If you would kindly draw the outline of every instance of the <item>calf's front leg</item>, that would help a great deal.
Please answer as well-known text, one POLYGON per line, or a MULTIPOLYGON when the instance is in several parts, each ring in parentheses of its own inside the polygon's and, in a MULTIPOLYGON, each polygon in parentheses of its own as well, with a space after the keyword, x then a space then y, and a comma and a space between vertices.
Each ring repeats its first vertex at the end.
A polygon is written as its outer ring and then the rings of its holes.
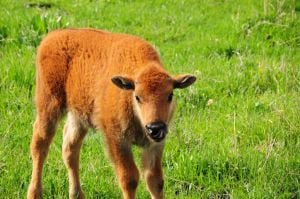
POLYGON ((130 145, 121 141, 116 141, 113 139, 108 138, 108 146, 111 158, 114 164, 120 187, 122 191, 123 197, 125 199, 135 199, 136 189, 138 185, 139 177, 139 172, 135 164, 131 150, 130 145))
POLYGON ((159 144, 155 143, 144 149, 142 156, 142 161, 144 173, 144 177, 146 181, 148 189, 151 195, 151 199, 162 199, 164 198, 163 189, 164 184, 162 166, 161 160, 162 156, 163 148, 164 148, 163 144, 159 143, 159 144))

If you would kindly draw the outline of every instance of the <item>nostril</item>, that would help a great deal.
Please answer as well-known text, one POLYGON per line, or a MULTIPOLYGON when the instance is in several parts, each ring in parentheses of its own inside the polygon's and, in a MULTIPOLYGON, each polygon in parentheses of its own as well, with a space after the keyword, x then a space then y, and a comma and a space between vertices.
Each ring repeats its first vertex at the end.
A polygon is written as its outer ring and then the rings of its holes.
POLYGON ((149 124, 145 125, 146 130, 147 129, 150 129, 152 127, 150 126, 152 125, 149 124))
POLYGON ((166 124, 165 123, 161 123, 160 125, 160 129, 166 129, 166 124))
POLYGON ((144 126, 146 127, 146 128, 149 133, 151 134, 153 131, 150 124, 148 124, 144 126))

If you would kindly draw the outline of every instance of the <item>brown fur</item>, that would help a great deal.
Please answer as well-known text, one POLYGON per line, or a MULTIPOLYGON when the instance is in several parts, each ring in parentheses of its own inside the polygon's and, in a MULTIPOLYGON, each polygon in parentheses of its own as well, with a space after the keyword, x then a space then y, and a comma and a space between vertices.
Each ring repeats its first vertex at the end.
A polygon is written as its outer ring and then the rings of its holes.
POLYGON ((116 172, 124 198, 134 198, 139 179, 139 173, 132 156, 131 145, 136 144, 143 147, 144 151, 142 157, 144 175, 152 198, 163 198, 163 178, 161 160, 164 142, 155 142, 145 132, 145 125, 157 121, 161 121, 167 124, 171 119, 174 108, 174 102, 167 100, 174 88, 182 88, 190 85, 195 81, 195 77, 188 75, 179 76, 172 78, 164 69, 157 53, 147 42, 134 36, 122 34, 117 34, 91 29, 70 29, 66 30, 60 30, 50 33, 39 46, 37 55, 36 98, 37 116, 34 126, 31 149, 33 163, 32 178, 28 191, 27 198, 40 198, 42 193, 42 171, 44 162, 48 152, 49 146, 54 135, 57 123, 63 114, 68 112, 68 118, 64 129, 63 158, 68 171, 70 185, 69 190, 70 198, 84 198, 79 179, 79 154, 81 145, 89 127, 103 130, 107 142, 109 154, 114 164, 116 172), (135 96, 138 96, 140 101, 136 101, 135 96))

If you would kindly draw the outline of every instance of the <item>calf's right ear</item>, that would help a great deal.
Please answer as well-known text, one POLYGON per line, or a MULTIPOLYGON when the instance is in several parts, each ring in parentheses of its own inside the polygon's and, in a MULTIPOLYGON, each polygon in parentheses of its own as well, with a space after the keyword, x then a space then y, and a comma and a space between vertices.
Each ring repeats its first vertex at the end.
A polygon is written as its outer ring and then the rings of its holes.
POLYGON ((111 79, 113 83, 117 86, 122 89, 129 90, 133 90, 135 88, 134 81, 130 78, 122 76, 115 76, 111 79))

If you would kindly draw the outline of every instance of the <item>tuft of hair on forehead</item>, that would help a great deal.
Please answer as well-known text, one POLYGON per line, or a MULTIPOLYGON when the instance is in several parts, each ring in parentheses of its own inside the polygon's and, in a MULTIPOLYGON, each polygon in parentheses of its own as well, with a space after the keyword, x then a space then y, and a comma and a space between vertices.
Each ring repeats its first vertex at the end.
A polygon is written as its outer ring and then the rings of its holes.
POLYGON ((171 77, 161 66, 153 64, 154 65, 150 64, 152 65, 148 65, 145 69, 141 71, 137 77, 136 84, 141 84, 152 92, 154 92, 157 90, 162 89, 167 86, 172 85, 172 79, 171 77))

